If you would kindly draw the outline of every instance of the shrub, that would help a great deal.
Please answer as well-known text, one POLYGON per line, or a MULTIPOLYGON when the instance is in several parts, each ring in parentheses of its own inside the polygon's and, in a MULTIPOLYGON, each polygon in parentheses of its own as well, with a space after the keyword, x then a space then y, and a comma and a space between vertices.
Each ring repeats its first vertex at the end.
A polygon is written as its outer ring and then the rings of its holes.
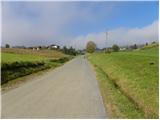
POLYGON ((109 48, 105 50, 105 53, 111 53, 112 51, 113 50, 109 48))
POLYGON ((112 48, 114 52, 118 52, 120 49, 118 45, 114 44, 112 47, 112 48))
POLYGON ((38 71, 45 69, 46 69, 50 66, 45 65, 45 63, 43 62, 16 62, 12 63, 2 63, 1 70, 1 84, 7 83, 9 81, 13 79, 15 79, 19 77, 27 75, 32 73, 38 71))
POLYGON ((6 48, 10 48, 10 45, 8 44, 5 45, 6 48))
POLYGON ((64 58, 57 59, 53 59, 47 62, 41 61, 35 62, 31 61, 33 62, 20 62, 6 63, 2 63, 1 68, 1 84, 4 84, 11 80, 16 79, 16 78, 24 76, 35 72, 50 68, 51 67, 55 67, 70 60, 72 58, 68 57, 62 57, 64 58))
POLYGON ((63 53, 70 55, 76 56, 78 53, 75 49, 71 47, 69 48, 68 49, 65 45, 62 50, 63 53))
POLYGON ((64 63, 70 60, 70 58, 68 57, 62 57, 64 58, 56 59, 51 59, 50 62, 51 62, 64 63))

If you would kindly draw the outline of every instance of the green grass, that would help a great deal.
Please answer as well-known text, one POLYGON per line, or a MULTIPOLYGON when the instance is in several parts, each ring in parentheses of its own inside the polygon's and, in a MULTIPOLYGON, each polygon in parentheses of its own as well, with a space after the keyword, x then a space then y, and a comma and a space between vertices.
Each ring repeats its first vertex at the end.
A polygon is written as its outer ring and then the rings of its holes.
POLYGON ((47 60, 47 58, 46 57, 38 56, 27 54, 23 54, 9 53, 1 53, 1 62, 3 63, 4 62, 8 62, 6 63, 10 62, 23 61, 40 61, 47 60))
POLYGON ((56 50, 47 50, 49 49, 40 50, 36 51, 38 50, 27 49, 23 49, 13 48, 3 48, 1 49, 2 53, 10 53, 23 55, 21 54, 25 55, 23 54, 27 55, 31 55, 35 56, 44 57, 52 59, 57 59, 65 57, 67 57, 69 56, 64 54, 60 51, 56 50))
POLYGON ((157 43, 153 43, 151 44, 150 44, 146 46, 145 46, 142 48, 140 49, 146 49, 155 48, 159 46, 159 44, 157 43))
POLYGON ((50 68, 54 68, 63 64, 72 58, 71 56, 64 55, 64 54, 58 51, 46 50, 36 51, 25 49, 16 49, 10 48, 12 49, 3 49, 1 55, 1 84, 5 84, 12 80, 16 79, 23 76, 27 75, 43 70, 50 68))
POLYGON ((158 57, 156 58, 160 57, 158 55, 158 47, 154 47, 154 48, 143 49, 141 50, 137 50, 133 52, 121 52, 121 54, 125 53, 123 54, 137 55, 138 57, 138 55, 142 56, 146 56, 150 57, 148 56, 153 57, 158 57))
POLYGON ((35 62, 31 61, 33 62, 19 62, 7 63, 3 63, 1 67, 1 84, 4 84, 9 82, 9 81, 17 78, 20 77, 33 73, 39 71, 49 68, 51 67, 46 64, 44 63, 46 62, 35 62))
POLYGON ((137 107, 133 105, 127 97, 123 95, 123 94, 117 87, 114 83, 114 82, 111 81, 106 74, 101 68, 97 67, 95 69, 97 73, 98 81, 104 101, 104 103, 106 107, 107 115, 111 118, 143 118, 144 114, 142 110, 135 108, 137 107))
MULTIPOLYGON (((106 94, 110 94, 115 99, 109 100, 106 98, 109 102, 113 102, 113 104, 120 113, 117 117, 124 118, 158 118, 158 104, 159 106, 158 93, 159 90, 158 85, 159 84, 158 77, 158 47, 153 47, 155 48, 151 48, 138 51, 130 52, 120 52, 108 54, 101 53, 97 53, 90 55, 89 55, 88 59, 95 65, 103 71, 108 77, 110 81, 111 81, 118 86, 118 90, 122 92, 121 96, 116 90, 111 91, 106 94), (132 104, 136 107, 133 109, 134 107, 130 106, 128 102, 127 101, 125 106, 124 103, 126 103, 122 100, 117 101, 118 97, 120 100, 122 96, 122 98, 124 97, 129 99, 131 105, 132 104), (134 115, 130 114, 133 110, 134 115), (139 110, 143 112, 139 112, 139 111, 139 110), (149 64, 152 63, 154 64, 149 64)), ((100 85, 104 83, 108 85, 109 84, 106 79, 105 82, 100 82, 100 85)), ((98 79, 105 79, 105 76, 101 77, 97 75, 98 79)), ((97 74, 102 74, 99 70, 97 74)), ((114 117, 114 113, 113 115, 111 111, 112 116, 110 117, 114 117)), ((103 88, 105 89, 105 87, 103 84, 103 88)), ((106 87, 106 91, 107 93, 107 89, 106 87)), ((108 106, 107 109, 109 109, 108 106)))

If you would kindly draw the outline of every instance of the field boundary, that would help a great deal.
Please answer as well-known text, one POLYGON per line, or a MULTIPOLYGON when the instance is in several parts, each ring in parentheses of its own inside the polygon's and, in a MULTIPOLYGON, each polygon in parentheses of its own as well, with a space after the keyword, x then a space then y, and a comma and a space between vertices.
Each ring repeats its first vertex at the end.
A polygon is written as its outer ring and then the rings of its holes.
MULTIPOLYGON (((18 87, 23 84, 27 82, 32 81, 32 78, 38 77, 42 75, 43 75, 51 70, 56 69, 52 67, 52 68, 45 69, 40 71, 34 72, 34 73, 23 76, 10 81, 8 83, 4 84, 1 86, 2 94, 10 90, 18 87)), ((59 66, 55 68, 61 67, 59 66)))
POLYGON ((105 72, 102 68, 96 65, 95 65, 98 69, 102 71, 107 78, 114 84, 115 88, 119 90, 122 94, 123 95, 134 105, 137 110, 143 111, 144 117, 146 118, 150 117, 148 118, 152 118, 152 116, 149 116, 146 114, 144 109, 143 106, 141 106, 136 100, 135 101, 133 97, 128 94, 127 93, 126 91, 122 89, 120 85, 116 82, 117 80, 112 78, 112 76, 111 76, 105 72))
POLYGON ((143 110, 141 108, 135 100, 124 91, 123 91, 119 85, 114 81, 116 80, 114 80, 105 72, 104 71, 102 68, 96 65, 94 66, 96 67, 109 79, 116 89, 120 91, 122 94, 123 95, 133 104, 134 104, 136 109, 139 110, 143 110))
POLYGON ((10 80, 6 83, 2 84, 1 86, 3 93, 9 90, 13 89, 17 87, 23 83, 24 83, 31 80, 34 76, 35 77, 42 76, 40 75, 49 71, 57 68, 60 67, 66 63, 73 59, 73 57, 71 57, 67 59, 65 58, 64 58, 57 60, 52 61, 51 59, 50 64, 49 63, 45 63, 45 64, 49 64, 50 65, 44 65, 46 66, 45 69, 38 70, 33 72, 32 73, 17 77, 17 78, 10 80))
POLYGON ((135 117, 139 118, 139 113, 136 111, 140 110, 143 111, 144 116, 143 114, 140 118, 157 118, 159 117, 158 112, 158 108, 159 104, 158 100, 158 88, 159 90, 158 83, 158 64, 159 66, 158 57, 158 47, 152 48, 153 49, 140 50, 128 52, 116 52, 109 54, 102 53, 98 53, 88 54, 88 59, 94 66, 97 65, 97 67, 101 68, 101 71, 96 69, 97 77, 102 85, 101 86, 104 90, 104 95, 109 94, 110 98, 106 96, 106 99, 111 98, 110 102, 111 104, 113 100, 114 105, 119 109, 122 114, 127 115, 127 118, 135 118, 135 117), (130 102, 129 104, 126 99, 121 99, 121 97, 119 93, 114 89, 112 90, 114 87, 118 89, 130 102), (101 74, 102 69, 104 71, 105 75, 101 74), (114 86, 110 84, 109 79, 113 84, 114 82, 114 86), (130 103, 132 103, 136 108, 135 110, 132 105, 130 103), (131 105, 127 107, 127 104, 131 105), (124 101, 126 101, 126 105, 125 103, 124 101), (131 113, 133 110, 133 114, 131 113), (104 77, 107 76, 108 78, 104 77), (124 111, 129 111, 127 112, 124 111))
MULTIPOLYGON (((135 110, 139 111, 140 116, 144 116, 145 118, 145 116, 144 112, 132 98, 133 97, 128 96, 120 87, 105 71, 104 73, 104 70, 95 64, 94 64, 90 62, 91 63, 93 67, 97 78, 98 84, 100 88, 101 93, 103 100, 104 106, 105 104, 105 108, 107 115, 111 118, 129 118, 125 116, 126 115, 121 114, 119 110, 113 105, 112 107, 112 103, 108 103, 107 100, 108 102, 107 98, 104 97, 106 97, 105 90, 105 89, 101 87, 105 86, 101 84, 103 83, 99 82, 104 80, 100 80, 97 75, 100 74, 102 75, 102 73, 106 80, 107 79, 108 79, 110 83, 111 83, 114 88, 112 89, 115 89, 120 92, 120 94, 128 100, 133 107, 134 105, 135 110), (101 71, 101 73, 97 73, 97 70, 101 71)), ((141 118, 143 117, 139 117, 137 118, 141 118)))

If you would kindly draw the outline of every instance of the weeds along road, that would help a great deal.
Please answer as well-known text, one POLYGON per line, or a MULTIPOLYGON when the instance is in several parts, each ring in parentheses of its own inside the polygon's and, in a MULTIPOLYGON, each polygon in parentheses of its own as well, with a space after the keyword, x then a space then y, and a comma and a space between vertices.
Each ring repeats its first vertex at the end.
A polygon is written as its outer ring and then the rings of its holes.
POLYGON ((51 71, 40 77, 39 79, 30 81, 17 88, 2 94, 2 118, 106 118, 105 110, 103 104, 102 100, 98 86, 95 76, 91 67, 88 63, 84 58, 84 56, 80 56, 70 61, 61 67, 51 71))

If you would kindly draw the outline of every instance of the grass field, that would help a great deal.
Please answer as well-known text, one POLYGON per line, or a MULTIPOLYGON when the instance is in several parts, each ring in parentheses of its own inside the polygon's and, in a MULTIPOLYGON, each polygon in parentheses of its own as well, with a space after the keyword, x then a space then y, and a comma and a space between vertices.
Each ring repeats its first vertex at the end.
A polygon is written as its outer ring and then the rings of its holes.
POLYGON ((110 117, 113 118, 158 118, 158 110, 159 102, 158 97, 159 87, 158 89, 159 82, 159 78, 158 65, 159 67, 158 58, 158 47, 156 46, 157 47, 146 48, 148 49, 134 51, 130 52, 114 52, 110 54, 100 53, 96 53, 89 55, 88 56, 89 62, 90 60, 92 64, 94 64, 97 75, 98 80, 104 101, 106 108, 107 112, 108 112, 110 117))
POLYGON ((46 69, 56 67, 63 64, 65 62, 72 58, 71 57, 60 52, 61 51, 51 50, 43 50, 35 51, 27 49, 18 49, 11 48, 7 49, 2 49, 1 58, 1 84, 4 84, 14 79, 36 72, 46 69))
POLYGON ((43 61, 48 59, 48 58, 40 56, 27 54, 23 54, 9 53, 1 53, 1 59, 2 57, 1 61, 2 63, 7 62, 7 63, 12 62, 20 61, 18 62, 23 61, 31 61, 29 62, 36 61, 43 61))
POLYGON ((24 54, 37 56, 50 58, 54 59, 58 59, 64 57, 68 56, 59 51, 55 50, 37 50, 39 51, 30 49, 25 49, 11 48, 7 49, 9 48, 2 48, 1 51, 2 53, 6 53, 19 54, 21 55, 24 54))

